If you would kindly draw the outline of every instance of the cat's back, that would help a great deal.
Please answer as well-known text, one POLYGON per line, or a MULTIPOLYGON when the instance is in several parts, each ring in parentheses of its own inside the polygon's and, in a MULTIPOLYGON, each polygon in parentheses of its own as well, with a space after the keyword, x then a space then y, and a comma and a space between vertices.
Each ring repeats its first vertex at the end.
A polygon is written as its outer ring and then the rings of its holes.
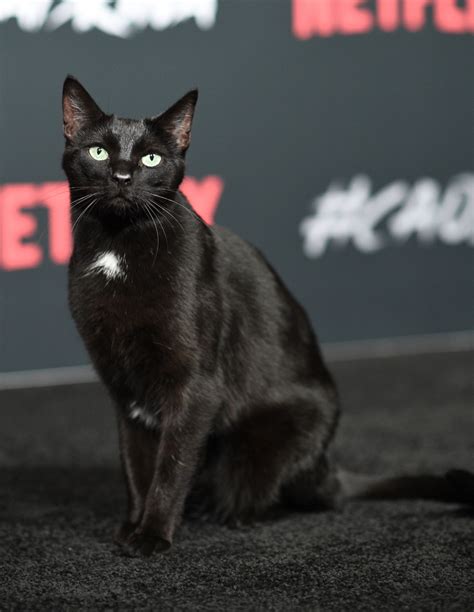
POLYGON ((216 238, 218 265, 230 291, 241 296, 243 299, 252 298, 259 300, 261 308, 273 311, 280 311, 284 307, 304 313, 302 308, 288 289, 281 278, 259 249, 230 230, 219 226, 213 226, 216 238))
POLYGON ((213 226, 216 248, 216 265, 219 271, 220 279, 224 290, 233 301, 240 303, 247 308, 254 306, 254 310, 267 310, 269 316, 275 305, 281 301, 280 290, 281 282, 265 258, 256 247, 226 228, 218 226, 213 226))
POLYGON ((304 353, 306 349, 313 351, 316 346, 314 334, 308 317, 305 311, 288 289, 281 278, 258 249, 226 228, 214 226, 217 264, 227 317, 231 322, 231 327, 240 327, 240 337, 247 335, 253 339, 254 350, 260 340, 267 350, 271 345, 274 359, 280 353, 283 359, 290 343, 294 349, 304 353))

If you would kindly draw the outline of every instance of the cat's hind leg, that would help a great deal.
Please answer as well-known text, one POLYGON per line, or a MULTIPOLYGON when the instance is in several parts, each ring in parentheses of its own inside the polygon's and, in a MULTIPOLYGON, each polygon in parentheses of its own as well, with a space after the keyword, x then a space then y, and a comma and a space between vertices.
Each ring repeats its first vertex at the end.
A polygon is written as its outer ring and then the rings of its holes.
POLYGON ((286 400, 255 406, 218 437, 218 451, 213 472, 213 495, 217 518, 224 522, 250 522, 263 516, 281 501, 282 488, 295 474, 300 473, 307 466, 313 466, 322 455, 333 430, 338 408, 331 403, 331 399, 320 392, 314 393, 310 391, 290 397, 286 400))
POLYGON ((344 496, 337 470, 329 461, 325 454, 316 459, 313 463, 306 466, 301 466, 301 469, 286 480, 281 489, 281 500, 286 506, 299 511, 313 511, 336 510, 342 508, 344 501, 344 496))

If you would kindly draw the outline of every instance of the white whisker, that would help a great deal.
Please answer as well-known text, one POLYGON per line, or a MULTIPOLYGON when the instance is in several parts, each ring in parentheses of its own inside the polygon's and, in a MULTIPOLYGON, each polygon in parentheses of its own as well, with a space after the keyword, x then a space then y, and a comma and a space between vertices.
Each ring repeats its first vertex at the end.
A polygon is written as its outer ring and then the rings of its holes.
POLYGON ((72 232, 74 235, 74 231, 78 224, 81 219, 94 204, 97 203, 98 199, 94 199, 91 203, 89 203, 87 207, 82 212, 76 220, 72 228, 72 232))
POLYGON ((160 241, 159 236, 159 232, 156 224, 152 214, 149 208, 146 203, 142 199, 142 202, 144 205, 146 211, 154 226, 156 234, 157 240, 157 245, 153 261, 153 265, 155 263, 156 259, 159 249, 159 245, 160 241))

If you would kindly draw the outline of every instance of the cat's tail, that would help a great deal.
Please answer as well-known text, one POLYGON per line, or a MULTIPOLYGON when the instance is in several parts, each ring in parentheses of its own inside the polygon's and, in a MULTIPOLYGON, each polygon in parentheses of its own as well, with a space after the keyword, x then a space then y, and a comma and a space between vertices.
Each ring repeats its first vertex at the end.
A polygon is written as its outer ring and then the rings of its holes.
POLYGON ((443 475, 420 474, 416 475, 389 475, 375 476, 358 474, 338 468, 336 477, 340 488, 340 493, 343 499, 393 500, 398 499, 422 499, 453 503, 474 505, 474 473, 458 469, 449 471, 443 475))

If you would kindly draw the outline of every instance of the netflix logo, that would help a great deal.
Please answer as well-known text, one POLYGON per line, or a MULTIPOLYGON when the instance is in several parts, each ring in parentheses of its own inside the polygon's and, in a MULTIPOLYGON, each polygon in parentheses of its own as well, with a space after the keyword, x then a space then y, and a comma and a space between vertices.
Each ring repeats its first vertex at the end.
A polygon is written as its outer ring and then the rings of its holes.
MULTIPOLYGON (((68 264, 72 249, 72 239, 69 210, 70 204, 68 186, 66 182, 48 182, 41 184, 8 184, 0 187, 0 268, 9 271, 36 268, 47 258, 57 265, 68 264), (47 249, 43 247, 34 239, 38 232, 38 218, 36 213, 39 207, 47 212, 48 240, 47 249)), ((205 222, 212 224, 224 187, 222 179, 216 176, 208 176, 201 179, 186 177, 183 182, 181 188, 195 210, 205 222)))
POLYGON ((413 32, 421 30, 431 22, 438 31, 450 34, 474 33, 474 0, 408 0, 292 0, 292 27, 294 35, 300 39, 308 39, 315 36, 326 37, 336 35, 349 35, 364 34, 376 29, 391 33, 400 28, 413 32))

